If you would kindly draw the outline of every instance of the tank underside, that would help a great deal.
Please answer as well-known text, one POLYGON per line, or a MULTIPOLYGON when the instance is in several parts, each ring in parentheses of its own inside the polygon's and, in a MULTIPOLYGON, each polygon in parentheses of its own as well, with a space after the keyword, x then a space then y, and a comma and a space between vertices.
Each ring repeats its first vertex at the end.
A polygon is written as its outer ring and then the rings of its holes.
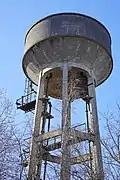
POLYGON ((23 65, 25 72, 30 79, 36 84, 37 84, 40 70, 47 68, 48 68, 55 65, 56 67, 60 65, 58 64, 63 62, 67 60, 70 64, 74 66, 74 62, 84 66, 95 74, 96 86, 97 86, 107 79, 110 73, 112 68, 111 57, 106 50, 99 45, 94 42, 87 39, 76 37, 56 37, 54 38, 48 39, 41 42, 35 45, 25 54, 23 62, 24 65, 23 65))

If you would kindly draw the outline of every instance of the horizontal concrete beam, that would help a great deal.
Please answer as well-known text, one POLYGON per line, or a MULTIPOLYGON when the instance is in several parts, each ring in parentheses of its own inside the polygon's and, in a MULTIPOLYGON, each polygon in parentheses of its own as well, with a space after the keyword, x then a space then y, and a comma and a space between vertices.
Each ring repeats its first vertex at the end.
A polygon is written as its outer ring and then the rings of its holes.
MULTIPOLYGON (((71 165, 83 163, 83 162, 88 161, 92 158, 92 154, 91 156, 88 152, 88 154, 81 155, 77 157, 71 158, 70 162, 71 164, 71 165)), ((61 160, 61 157, 55 156, 48 153, 49 154, 44 154, 43 156, 43 160, 46 160, 50 162, 60 164, 61 160)))
POLYGON ((94 141, 95 137, 94 134, 90 133, 88 133, 77 130, 71 128, 70 130, 70 134, 71 140, 73 139, 74 140, 78 140, 76 139, 83 141, 87 140, 92 141, 94 141))
POLYGON ((43 156, 43 160, 46 160, 50 162, 60 164, 60 157, 52 155, 48 153, 49 154, 44 154, 43 156))
POLYGON ((56 142, 58 143, 51 144, 45 147, 45 150, 48 151, 53 151, 53 150, 61 148, 61 142, 56 142))
POLYGON ((71 160, 71 164, 79 164, 83 162, 92 160, 92 153, 91 156, 88 152, 88 154, 81 155, 77 157, 72 158, 71 160))
POLYGON ((62 132, 61 128, 55 130, 42 134, 40 134, 36 139, 37 143, 38 142, 46 140, 53 138, 54 138, 61 135, 62 133, 62 132))
MULTIPOLYGON (((76 130, 72 128, 71 128, 68 135, 69 136, 68 145, 76 144, 77 143, 88 140, 90 141, 94 141, 95 136, 93 134, 84 132, 77 130, 76 130)), ((62 131, 62 129, 60 128, 55 130, 54 130, 50 132, 48 132, 44 134, 39 135, 36 139, 37 142, 43 141, 51 139, 55 140, 55 138, 57 139, 60 135, 61 137, 62 131)), ((56 147, 55 149, 57 149, 60 148, 61 146, 60 144, 58 145, 59 144, 57 143, 62 143, 61 142, 55 143, 51 145, 48 146, 56 147), (58 146, 58 148, 57 148, 57 144, 58 146)), ((52 149, 54 150, 54 148, 52 149)))
MULTIPOLYGON (((92 134, 90 134, 83 132, 78 131, 73 129, 74 130, 71 130, 68 142, 68 145, 72 145, 86 140, 94 141, 94 135, 92 134)), ((54 143, 49 145, 45 147, 46 151, 53 151, 53 150, 61 148, 61 141, 54 143)))

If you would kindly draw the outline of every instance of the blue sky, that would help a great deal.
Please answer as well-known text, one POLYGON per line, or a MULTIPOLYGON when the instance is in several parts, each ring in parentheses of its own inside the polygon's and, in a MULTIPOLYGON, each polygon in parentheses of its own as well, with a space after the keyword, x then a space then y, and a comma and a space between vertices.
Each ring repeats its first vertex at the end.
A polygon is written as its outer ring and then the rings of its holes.
POLYGON ((114 68, 112 73, 108 80, 99 87, 97 89, 97 93, 98 107, 99 111, 104 112, 107 108, 107 106, 114 111, 115 109, 115 105, 116 101, 120 102, 120 93, 119 89, 120 83, 119 79, 120 75, 120 56, 119 52, 120 48, 120 23, 119 19, 120 15, 120 0, 82 0, 84 1, 78 0, 42 0, 44 1, 36 0, 22 0, 18 1, 14 0, 1 0, 0 7, 0 41, 1 39, 0 48, 0 88, 4 88, 7 92, 11 99, 15 102, 17 98, 23 94, 24 88, 24 74, 22 70, 22 59, 24 47, 24 38, 27 31, 31 25, 43 17, 50 14, 60 12, 76 12, 81 13, 92 16, 101 22, 106 26, 110 33, 112 38, 112 51, 114 64, 114 68))

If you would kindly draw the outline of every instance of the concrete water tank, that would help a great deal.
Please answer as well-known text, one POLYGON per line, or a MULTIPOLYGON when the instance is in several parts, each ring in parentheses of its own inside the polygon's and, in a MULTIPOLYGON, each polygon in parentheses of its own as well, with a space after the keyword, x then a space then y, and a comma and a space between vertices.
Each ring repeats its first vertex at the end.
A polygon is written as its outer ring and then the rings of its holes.
MULTIPOLYGON (((52 73, 52 78, 50 82, 48 90, 48 94, 52 97, 57 98, 61 98, 61 87, 62 65, 63 61, 67 61, 70 66, 69 73, 69 82, 78 82, 81 77, 81 73, 87 77, 87 74, 91 75, 95 81, 95 85, 98 86, 102 83, 107 79, 111 72, 113 67, 113 63, 111 55, 111 40, 110 35, 106 28, 102 24, 96 20, 88 16, 80 14, 74 13, 59 13, 44 18, 39 21, 31 27, 26 36, 25 41, 25 47, 23 61, 23 69, 26 75, 33 83, 38 84, 38 78, 41 71, 45 74, 52 73)), ((79 93, 76 93, 74 99, 79 98, 82 96, 80 92, 83 92, 79 88, 79 93)))

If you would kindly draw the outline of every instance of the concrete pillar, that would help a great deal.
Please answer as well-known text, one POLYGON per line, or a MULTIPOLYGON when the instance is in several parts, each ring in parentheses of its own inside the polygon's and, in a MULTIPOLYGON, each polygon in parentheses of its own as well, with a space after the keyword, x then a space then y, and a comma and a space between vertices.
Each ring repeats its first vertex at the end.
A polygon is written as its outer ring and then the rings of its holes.
POLYGON ((68 146, 67 141, 68 141, 70 125, 71 124, 70 115, 70 106, 68 94, 68 64, 69 63, 65 62, 63 64, 63 69, 62 86, 62 144, 61 149, 62 153, 61 164, 61 169, 60 180, 70 180, 70 173, 71 169, 70 158, 70 146, 68 146))
POLYGON ((100 180, 104 180, 103 164, 102 159, 101 145, 100 140, 99 124, 98 120, 97 105, 96 101, 95 84, 94 80, 91 79, 93 78, 89 78, 88 81, 88 86, 89 84, 88 88, 89 96, 93 98, 91 99, 90 104, 90 128, 92 132, 93 132, 95 136, 95 140, 93 144, 92 150, 93 156, 93 169, 94 173, 93 178, 95 174, 95 178, 93 179, 100 180))
POLYGON ((41 131, 41 114, 43 110, 42 104, 42 100, 41 102, 40 98, 43 98, 44 92, 44 79, 42 77, 42 73, 40 73, 39 77, 38 88, 36 102, 34 118, 33 131, 32 140, 30 150, 30 156, 28 165, 28 169, 27 180, 39 180, 40 178, 40 174, 42 159, 42 152, 43 154, 42 145, 42 141, 39 146, 38 143, 36 141, 36 137, 38 137, 41 131))

